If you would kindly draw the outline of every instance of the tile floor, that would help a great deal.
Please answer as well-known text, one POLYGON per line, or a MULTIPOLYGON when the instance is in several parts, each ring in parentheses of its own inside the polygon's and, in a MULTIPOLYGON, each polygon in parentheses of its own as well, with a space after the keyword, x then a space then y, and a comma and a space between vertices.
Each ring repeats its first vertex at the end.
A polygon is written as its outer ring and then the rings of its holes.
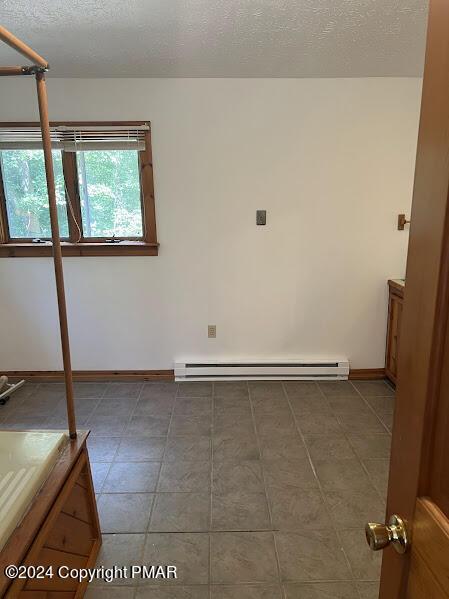
MULTIPOLYGON (((177 582, 146 581, 134 586, 125 580, 105 587, 95 583, 89 588, 86 598, 123 599, 376 599, 381 555, 368 552, 362 528, 367 520, 383 521, 394 392, 385 381, 347 382, 290 382, 172 383, 75 383, 78 426, 91 429, 89 448, 104 540, 98 564, 162 563, 179 566, 177 582)), ((65 428, 64 386, 60 384, 25 385, 0 411, 0 429, 65 428)))

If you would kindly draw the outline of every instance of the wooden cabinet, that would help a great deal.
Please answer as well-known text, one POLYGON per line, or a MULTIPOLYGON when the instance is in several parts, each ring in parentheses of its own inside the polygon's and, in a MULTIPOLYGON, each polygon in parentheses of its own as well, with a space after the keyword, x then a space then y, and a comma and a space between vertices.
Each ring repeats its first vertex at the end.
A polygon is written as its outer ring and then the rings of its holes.
POLYGON ((42 599, 47 598, 80 599, 84 596, 87 585, 87 579, 80 581, 67 575, 69 569, 93 568, 101 545, 101 535, 89 462, 85 441, 87 437, 87 433, 79 433, 78 438, 70 441, 22 520, 13 533, 0 554, 0 597, 11 599, 42 599), (3 572, 5 566, 11 564, 22 565, 28 567, 44 566, 46 570, 51 566, 53 570, 53 576, 47 575, 34 578, 17 578, 13 581, 7 580, 3 572), (59 577, 59 568, 63 569, 59 577))
POLYGON ((394 383, 396 383, 398 358, 398 354, 400 345, 400 333, 402 317, 402 312, 405 286, 403 281, 399 280, 388 280, 389 290, 388 323, 387 332, 386 353, 385 372, 387 377, 394 383))

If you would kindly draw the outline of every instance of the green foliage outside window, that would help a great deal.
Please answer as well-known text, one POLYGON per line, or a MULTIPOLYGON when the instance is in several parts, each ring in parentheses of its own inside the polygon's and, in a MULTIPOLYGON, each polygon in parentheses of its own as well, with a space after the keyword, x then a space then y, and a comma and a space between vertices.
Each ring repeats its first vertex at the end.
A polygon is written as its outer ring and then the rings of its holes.
MULTIPOLYGON (((142 217, 138 157, 137 150, 93 150, 77 153, 78 180, 81 205, 83 237, 143 237, 142 217)), ((1 150, 0 155, 0 163, 6 200, 6 204, 10 237, 27 239, 51 237, 45 170, 42 150, 1 150)), ((53 150, 53 157, 58 213, 61 237, 67 238, 69 234, 68 227, 65 186, 64 181, 61 151, 53 150)))
MULTIPOLYGON (((6 204, 10 237, 15 238, 51 238, 51 233, 43 150, 1 150, 0 157, 4 189, 6 197, 6 204)), ((61 153, 53 150, 53 158, 57 203, 61 237, 68 237, 68 226, 61 153)))
POLYGON ((77 152, 77 158, 83 229, 84 237, 142 237, 142 221, 138 157, 136 151, 122 150, 110 150, 108 151, 95 151, 77 152))

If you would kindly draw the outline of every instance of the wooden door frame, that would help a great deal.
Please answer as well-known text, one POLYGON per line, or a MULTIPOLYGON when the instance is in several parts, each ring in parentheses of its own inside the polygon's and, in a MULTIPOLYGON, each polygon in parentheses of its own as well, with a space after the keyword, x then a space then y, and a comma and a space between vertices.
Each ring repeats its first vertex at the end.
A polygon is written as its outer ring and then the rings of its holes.
MULTIPOLYGON (((401 351, 399 356, 397 394, 393 431, 389 489, 387 503, 387 515, 397 513, 407 521, 412 532, 416 498, 429 493, 429 476, 435 415, 438 401, 445 332, 448 319, 449 293, 449 234, 448 211, 449 163, 449 3, 444 0, 431 0, 430 4, 426 55, 413 198, 401 337, 401 351)), ((409 554, 399 555, 390 546, 383 553, 380 599, 397 599, 405 597, 410 559, 409 554)))

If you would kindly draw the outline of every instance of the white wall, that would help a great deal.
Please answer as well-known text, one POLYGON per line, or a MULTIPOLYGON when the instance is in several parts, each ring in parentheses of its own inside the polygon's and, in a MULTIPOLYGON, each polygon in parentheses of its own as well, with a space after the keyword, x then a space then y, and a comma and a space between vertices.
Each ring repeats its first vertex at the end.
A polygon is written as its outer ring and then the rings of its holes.
MULTIPOLYGON (((386 279, 404 276, 408 233, 396 231, 397 213, 410 213, 421 87, 420 79, 215 79, 92 80, 54 79, 49 81, 50 115, 55 120, 93 120, 148 119, 152 121, 159 257, 68 258, 64 260, 74 369, 146 369, 171 368, 175 357, 200 356, 279 357, 344 355, 356 369, 383 367, 387 306, 386 279), (268 226, 255 227, 255 210, 267 209, 268 226), (207 323, 217 324, 217 340, 207 340, 207 323)), ((61 365, 54 284, 51 259, 0 259, 0 370, 60 369, 61 365)), ((33 120, 37 118, 33 81, 2 79, 0 94, 0 120, 33 120)))

